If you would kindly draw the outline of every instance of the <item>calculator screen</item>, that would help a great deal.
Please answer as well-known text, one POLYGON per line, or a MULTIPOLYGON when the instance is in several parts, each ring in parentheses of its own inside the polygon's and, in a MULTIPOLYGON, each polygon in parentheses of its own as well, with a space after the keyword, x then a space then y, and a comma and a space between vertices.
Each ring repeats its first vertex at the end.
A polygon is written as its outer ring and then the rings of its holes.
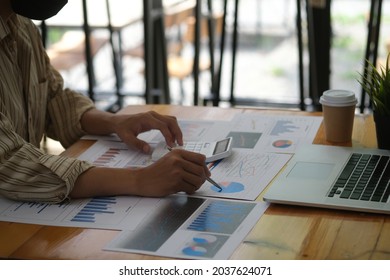
POLYGON ((219 140, 216 144, 216 147, 215 147, 213 155, 221 153, 226 151, 228 147, 229 141, 231 139, 225 139, 220 141, 219 140))

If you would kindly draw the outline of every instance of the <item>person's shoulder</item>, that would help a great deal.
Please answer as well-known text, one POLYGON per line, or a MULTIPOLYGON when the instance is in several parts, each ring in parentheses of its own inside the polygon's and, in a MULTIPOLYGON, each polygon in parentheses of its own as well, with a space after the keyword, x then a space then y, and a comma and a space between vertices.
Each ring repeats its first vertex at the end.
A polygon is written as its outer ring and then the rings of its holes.
POLYGON ((21 28, 32 29, 30 28, 35 29, 37 27, 35 23, 30 19, 19 15, 17 15, 17 19, 19 23, 21 28))

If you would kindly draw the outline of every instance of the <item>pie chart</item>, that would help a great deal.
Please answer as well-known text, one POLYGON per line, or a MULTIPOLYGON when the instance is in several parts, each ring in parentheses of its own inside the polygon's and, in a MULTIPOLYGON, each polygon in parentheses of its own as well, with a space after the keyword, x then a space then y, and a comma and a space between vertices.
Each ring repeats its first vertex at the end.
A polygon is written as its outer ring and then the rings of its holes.
POLYGON ((234 193, 241 192, 245 189, 244 185, 238 182, 219 182, 219 184, 222 188, 222 190, 220 190, 216 187, 215 186, 211 186, 211 189, 216 192, 223 193, 234 193))
POLYGON ((199 244, 209 244, 215 242, 217 239, 217 237, 212 235, 202 234, 193 237, 193 241, 199 244))
POLYGON ((207 252, 208 251, 204 248, 199 246, 190 246, 185 248, 181 251, 186 255, 191 256, 195 256, 199 257, 204 256, 207 252))
POLYGON ((286 148, 290 147, 293 143, 292 141, 288 140, 278 140, 272 143, 273 147, 278 148, 286 148))

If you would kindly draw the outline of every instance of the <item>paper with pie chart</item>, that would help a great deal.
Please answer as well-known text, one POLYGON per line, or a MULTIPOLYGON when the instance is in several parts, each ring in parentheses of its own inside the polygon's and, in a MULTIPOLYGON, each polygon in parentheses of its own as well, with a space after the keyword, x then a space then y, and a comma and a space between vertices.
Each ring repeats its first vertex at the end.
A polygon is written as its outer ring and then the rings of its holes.
POLYGON ((255 200, 258 196, 288 161, 291 157, 291 154, 266 153, 253 152, 240 150, 234 150, 231 156, 220 161, 208 164, 210 170, 212 175, 212 179, 218 183, 223 188, 221 190, 206 181, 202 187, 197 191, 196 195, 241 199, 246 200, 255 200))
POLYGON ((146 216, 136 229, 123 231, 103 249, 105 250, 146 254, 184 259, 228 259, 237 247, 247 235, 267 208, 268 204, 264 202, 241 201, 183 196, 172 196, 160 200, 156 205, 155 211, 146 216))
POLYGON ((293 116, 273 115, 240 114, 233 119, 228 131, 225 136, 231 136, 234 140, 233 148, 249 149, 257 151, 263 151, 281 153, 294 153, 299 146, 312 143, 318 130, 322 121, 322 117, 308 116, 293 116))

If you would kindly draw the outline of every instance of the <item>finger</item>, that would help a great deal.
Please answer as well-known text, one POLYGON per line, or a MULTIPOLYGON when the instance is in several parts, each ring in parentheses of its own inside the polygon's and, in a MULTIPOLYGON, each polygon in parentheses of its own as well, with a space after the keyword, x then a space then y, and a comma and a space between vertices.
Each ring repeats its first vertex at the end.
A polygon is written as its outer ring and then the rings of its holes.
POLYGON ((188 172, 190 172, 202 177, 210 177, 211 173, 205 162, 206 158, 203 154, 196 153, 184 150, 178 149, 173 149, 184 159, 183 168, 188 172))
POLYGON ((206 177, 209 177, 209 171, 205 171, 208 170, 203 163, 200 164, 185 160, 181 163, 181 165, 183 169, 186 173, 187 174, 191 175, 186 178, 188 182, 193 182, 194 184, 199 183, 203 183, 206 179, 206 177))
POLYGON ((207 177, 211 177, 211 173, 206 163, 205 162, 204 169, 205 173, 207 177))
POLYGON ((202 180, 202 177, 195 175, 191 173, 185 173, 184 177, 183 175, 182 191, 183 191, 189 194, 193 194, 194 193, 204 184, 205 180, 204 175, 202 180))
POLYGON ((166 140, 167 144, 170 146, 174 145, 176 141, 179 145, 183 145, 183 135, 181 130, 178 124, 176 117, 170 116, 165 116, 152 112, 152 116, 156 119, 158 128, 157 126, 156 128, 160 130, 166 140))
POLYGON ((180 128, 176 118, 174 117, 169 117, 170 122, 168 123, 169 127, 170 130, 173 135, 173 141, 178 143, 181 147, 184 143, 183 142, 183 136, 181 128, 180 128))
POLYGON ((158 119, 154 119, 154 123, 153 127, 161 132, 168 146, 172 146, 171 147, 175 145, 175 137, 170 130, 168 126, 165 122, 158 119))
POLYGON ((188 151, 180 149, 173 149, 173 150, 165 156, 170 157, 172 157, 177 159, 174 164, 181 169, 186 173, 195 175, 196 176, 201 178, 201 180, 205 180, 206 177, 209 172, 206 172, 207 168, 205 168, 205 156, 201 154, 188 151))
POLYGON ((177 149, 181 154, 182 158, 186 160, 187 161, 191 162, 200 166, 204 169, 206 164, 206 156, 202 154, 185 150, 183 149, 177 149))
POLYGON ((148 154, 151 152, 151 148, 149 144, 132 135, 125 139, 121 139, 130 147, 133 147, 144 152, 144 153, 148 154))

